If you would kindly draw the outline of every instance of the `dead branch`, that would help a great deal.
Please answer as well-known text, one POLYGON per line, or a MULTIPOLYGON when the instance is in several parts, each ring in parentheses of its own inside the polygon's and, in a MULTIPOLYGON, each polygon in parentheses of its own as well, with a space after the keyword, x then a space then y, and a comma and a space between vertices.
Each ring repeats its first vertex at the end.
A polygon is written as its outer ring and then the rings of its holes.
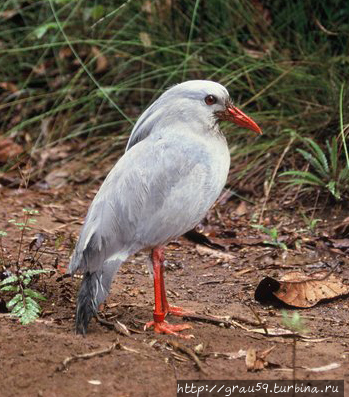
POLYGON ((121 345, 119 341, 116 341, 110 346, 106 348, 87 353, 75 355, 65 358, 63 361, 56 369, 57 372, 61 371, 66 370, 69 364, 76 361, 80 359, 89 359, 98 356, 103 356, 103 355, 111 353, 114 349, 119 348, 121 348, 121 345))
POLYGON ((203 374, 208 375, 207 371, 204 368, 202 363, 198 357, 194 352, 193 350, 186 346, 176 341, 170 340, 169 340, 165 342, 174 348, 188 355, 195 363, 199 369, 203 374))
POLYGON ((183 319, 200 321, 208 323, 217 324, 215 325, 224 324, 224 326, 228 328, 232 325, 230 321, 224 320, 224 319, 212 316, 203 315, 192 313, 194 314, 187 314, 183 316, 183 319))
POLYGON ((116 322, 111 322, 101 318, 101 317, 97 315, 96 318, 98 322, 102 325, 115 330, 115 332, 116 332, 125 336, 131 336, 130 332, 126 326, 120 322, 116 320, 114 321, 116 322))

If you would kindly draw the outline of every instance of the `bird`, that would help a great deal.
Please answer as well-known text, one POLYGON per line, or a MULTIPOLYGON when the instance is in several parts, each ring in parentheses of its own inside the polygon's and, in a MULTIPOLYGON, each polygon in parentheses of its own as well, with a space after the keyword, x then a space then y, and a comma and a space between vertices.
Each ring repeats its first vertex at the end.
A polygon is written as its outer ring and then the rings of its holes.
POLYGON ((77 272, 83 274, 82 282, 77 298, 75 322, 76 333, 85 335, 90 321, 108 295, 114 276, 129 256, 145 249, 151 250, 155 303, 153 319, 146 324, 146 328, 154 327, 154 332, 182 336, 178 332, 191 328, 190 324, 171 324, 164 319, 168 314, 183 316, 187 313, 184 309, 169 305, 166 296, 164 277, 164 248, 168 242, 179 237, 197 226, 218 198, 226 183, 230 165, 230 154, 226 139, 219 125, 219 121, 229 121, 239 126, 261 134, 262 130, 254 121, 234 105, 226 88, 217 82, 206 80, 190 80, 170 87, 144 111, 132 129, 125 151, 106 177, 89 208, 70 262, 69 271, 72 275, 77 272))

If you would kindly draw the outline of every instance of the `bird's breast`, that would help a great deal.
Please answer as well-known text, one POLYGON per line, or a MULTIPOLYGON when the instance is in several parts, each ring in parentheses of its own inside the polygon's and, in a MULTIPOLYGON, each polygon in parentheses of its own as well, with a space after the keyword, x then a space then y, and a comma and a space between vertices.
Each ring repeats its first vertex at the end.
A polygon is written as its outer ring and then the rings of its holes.
POLYGON ((227 143, 224 137, 215 137, 215 139, 209 140, 207 146, 207 151, 209 160, 208 164, 208 168, 209 178, 208 182, 212 190, 212 197, 214 201, 216 200, 224 187, 226 182, 229 170, 230 164, 230 155, 227 143))

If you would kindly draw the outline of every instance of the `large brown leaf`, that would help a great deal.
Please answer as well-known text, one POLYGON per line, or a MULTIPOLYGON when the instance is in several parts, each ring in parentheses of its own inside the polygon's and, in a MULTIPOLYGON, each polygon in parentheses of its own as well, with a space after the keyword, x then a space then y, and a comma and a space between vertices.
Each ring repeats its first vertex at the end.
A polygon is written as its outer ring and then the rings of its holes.
POLYGON ((349 286, 344 284, 340 278, 334 273, 330 274, 326 271, 322 271, 307 275, 302 272, 297 271, 293 271, 286 274, 278 281, 269 277, 261 281, 256 290, 255 296, 257 300, 265 300, 258 298, 263 297, 270 296, 270 293, 286 304, 292 306, 302 308, 312 307, 322 300, 335 298, 342 295, 349 294, 349 286))

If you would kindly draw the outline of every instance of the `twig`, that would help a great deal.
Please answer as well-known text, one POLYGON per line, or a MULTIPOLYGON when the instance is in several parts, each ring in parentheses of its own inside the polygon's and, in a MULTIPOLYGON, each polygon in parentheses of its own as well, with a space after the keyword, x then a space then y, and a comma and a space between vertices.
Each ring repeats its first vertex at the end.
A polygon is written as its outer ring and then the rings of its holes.
POLYGON ((194 352, 193 350, 182 344, 176 341, 169 340, 165 342, 174 348, 188 355, 195 363, 199 369, 203 374, 208 375, 207 371, 204 368, 201 361, 200 360, 194 352))
POLYGON ((237 321, 247 324, 251 326, 256 326, 260 325, 260 321, 253 321, 249 319, 241 317, 237 315, 233 315, 229 317, 232 318, 230 319, 237 321))
POLYGON ((224 324, 224 326, 229 327, 231 327, 231 322, 217 317, 211 316, 202 315, 193 313, 194 314, 187 314, 183 316, 183 319, 200 321, 215 324, 224 324))
POLYGON ((252 306, 248 305, 247 305, 250 310, 251 310, 253 314, 256 318, 260 325, 264 330, 266 335, 268 336, 269 334, 268 335, 268 330, 264 322, 265 321, 262 321, 258 314, 254 309, 252 306))
POLYGON ((194 314, 187 314, 182 318, 189 320, 198 321, 219 325, 223 324, 225 327, 230 328, 231 326, 235 326, 242 329, 246 331, 250 331, 249 329, 233 319, 234 318, 238 318, 238 320, 249 324, 254 326, 259 325, 259 321, 257 324, 250 321, 246 319, 244 319, 237 317, 230 317, 229 315, 229 320, 226 320, 222 318, 211 316, 197 314, 193 313, 194 314))
POLYGON ((114 321, 116 322, 111 322, 101 318, 101 317, 97 315, 96 318, 98 322, 102 325, 115 330, 115 332, 116 332, 125 336, 131 336, 130 332, 126 326, 120 322, 116 320, 114 321))
POLYGON ((210 280, 202 282, 201 282, 198 284, 199 286, 211 284, 220 284, 225 282, 226 281, 224 277, 222 280, 210 280))
POLYGON ((320 21, 316 18, 314 18, 315 23, 320 29, 321 30, 328 35, 337 36, 338 34, 338 33, 330 31, 323 26, 320 21))
POLYGON ((65 358, 61 364, 56 368, 56 371, 61 371, 66 370, 69 364, 80 359, 89 359, 98 356, 100 356, 111 353, 114 349, 122 347, 121 346, 118 340, 112 344, 112 345, 107 348, 99 350, 93 351, 93 352, 76 355, 74 355, 70 357, 65 358))

